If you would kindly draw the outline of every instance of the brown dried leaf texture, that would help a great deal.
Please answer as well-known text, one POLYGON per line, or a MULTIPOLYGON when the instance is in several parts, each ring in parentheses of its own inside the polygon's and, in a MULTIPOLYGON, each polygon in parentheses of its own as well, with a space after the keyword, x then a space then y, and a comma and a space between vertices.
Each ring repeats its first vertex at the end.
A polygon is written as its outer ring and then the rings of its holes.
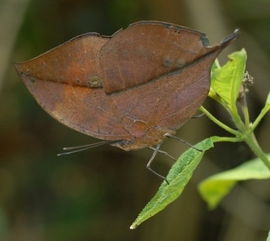
POLYGON ((103 46, 100 53, 100 60, 102 73, 104 81, 104 88, 106 93, 111 93, 129 88, 141 84, 165 74, 169 73, 193 62, 214 49, 206 45, 208 43, 205 34, 177 25, 168 23, 153 21, 141 21, 131 25, 126 29, 117 32, 110 41, 103 46))
POLYGON ((222 49, 229 44, 238 34, 232 34, 219 44, 213 47, 205 47, 206 39, 204 35, 196 31, 175 25, 161 22, 145 21, 131 25, 126 29, 118 32, 110 38, 94 34, 84 35, 67 42, 46 53, 26 62, 16 65, 17 70, 29 90, 43 109, 60 122, 82 133, 104 140, 119 141, 113 145, 125 150, 138 149, 158 144, 164 139, 166 133, 172 133, 186 122, 196 111, 206 98, 209 90, 210 69, 213 62, 222 49))
MULTIPOLYGON (((78 36, 48 51, 43 54, 23 63, 17 65, 21 73, 33 81, 37 79, 40 80, 56 82, 75 86, 94 87, 96 86, 91 86, 93 82, 98 82, 100 74, 99 61, 99 54, 101 47, 111 38, 102 36, 96 33, 90 33, 78 36)), ((101 82, 97 87, 102 86, 101 82)))

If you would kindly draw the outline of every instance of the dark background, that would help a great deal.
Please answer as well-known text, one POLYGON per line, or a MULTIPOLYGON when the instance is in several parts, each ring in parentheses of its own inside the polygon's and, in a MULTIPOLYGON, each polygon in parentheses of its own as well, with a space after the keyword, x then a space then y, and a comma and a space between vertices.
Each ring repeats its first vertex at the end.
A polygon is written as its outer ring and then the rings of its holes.
MULTIPOLYGON (((147 150, 127 152, 108 146, 100 147, 89 151, 62 157, 56 157, 63 147, 90 143, 98 141, 74 131, 56 122, 38 106, 15 73, 13 63, 29 59, 77 35, 87 32, 97 32, 108 35, 134 21, 154 19, 185 25, 206 33, 212 43, 220 40, 234 29, 240 26, 241 36, 223 56, 223 61, 229 52, 245 47, 248 53, 248 70, 255 79, 255 84, 251 89, 249 100, 252 118, 256 116, 263 105, 270 86, 270 0, 165 0, 88 0, 1 0, 0 5, 0 173, 0 241, 106 241, 110 240, 125 241, 168 241, 258 241, 265 240, 270 221, 269 208, 270 193, 268 181, 251 181, 238 185, 216 210, 210 212, 197 193, 197 184, 205 177, 213 173, 233 167, 252 157, 252 154, 244 144, 218 144, 203 160, 181 197, 164 211, 134 231, 129 230, 130 225, 138 213, 155 192, 161 181, 146 170, 145 165, 152 152, 147 150)), ((177 134, 191 143, 195 143, 211 135, 226 135, 205 117, 188 122, 177 134)), ((270 152, 269 136, 270 128, 269 115, 263 121, 256 133, 260 143, 266 152, 270 152)), ((188 147, 174 141, 169 140, 163 145, 163 149, 176 156, 188 147)), ((162 156, 158 156, 154 168, 165 174, 172 163, 162 156)), ((221 120, 229 122, 226 114, 209 100, 208 106, 221 120)))

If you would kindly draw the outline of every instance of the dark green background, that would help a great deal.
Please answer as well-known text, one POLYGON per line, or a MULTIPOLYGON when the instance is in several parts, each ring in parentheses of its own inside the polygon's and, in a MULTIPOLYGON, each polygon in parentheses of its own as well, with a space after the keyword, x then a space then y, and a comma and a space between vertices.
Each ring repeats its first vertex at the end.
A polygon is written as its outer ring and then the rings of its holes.
MULTIPOLYGON (((97 142, 93 138, 80 134, 56 122, 38 106, 15 73, 13 63, 29 59, 77 35, 87 32, 96 32, 109 35, 135 21, 152 19, 176 23, 206 32, 211 42, 218 41, 239 26, 241 30, 241 36, 222 57, 224 62, 227 53, 245 47, 248 53, 248 70, 255 79, 255 86, 251 88, 249 97, 252 119, 257 115, 270 88, 270 0, 200 0, 133 0, 42 0, 1 0, 0 5, 0 168, 0 241, 153 241, 261 241, 266 239, 266 231, 270 227, 269 202, 270 198, 269 183, 262 181, 252 181, 241 184, 222 203, 215 211, 210 212, 199 196, 196 189, 198 182, 207 176, 220 170, 231 168, 253 156, 244 144, 220 144, 205 157, 180 199, 170 206, 164 211, 134 231, 128 230, 131 222, 157 189, 161 181, 146 170, 145 165, 152 152, 147 150, 125 152, 109 146, 101 147, 85 152, 63 157, 56 157, 63 147, 97 142)), ((191 143, 195 143, 210 135, 226 135, 219 128, 214 126, 206 117, 190 121, 177 134, 191 143)), ((269 136, 270 130, 269 115, 257 130, 258 139, 266 152, 270 152, 269 136)), ((169 139, 162 148, 177 157, 187 146, 169 139)), ((172 162, 159 155, 154 166, 161 173, 166 173, 172 162)), ((207 106, 221 119, 229 123, 228 116, 217 106, 208 100, 207 106)))

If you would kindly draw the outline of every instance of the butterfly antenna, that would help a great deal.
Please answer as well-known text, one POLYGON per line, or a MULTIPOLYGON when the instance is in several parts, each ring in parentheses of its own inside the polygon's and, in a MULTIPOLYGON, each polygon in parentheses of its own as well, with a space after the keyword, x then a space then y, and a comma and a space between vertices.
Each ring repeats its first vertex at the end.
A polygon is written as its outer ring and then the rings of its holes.
POLYGON ((94 143, 83 145, 77 146, 67 147, 63 147, 63 150, 72 150, 77 149, 88 148, 92 148, 100 146, 105 144, 109 142, 107 141, 102 141, 100 142, 94 143))
POLYGON ((108 143, 110 143, 110 141, 100 141, 102 142, 93 143, 84 145, 69 147, 63 147, 63 150, 67 152, 65 152, 57 154, 57 156, 67 155, 79 152, 93 148, 98 147, 104 145, 108 143))
POLYGON ((169 133, 165 134, 165 136, 179 141, 179 142, 183 143, 192 148, 200 152, 201 152, 203 151, 199 149, 194 146, 188 142, 183 139, 180 138, 169 133))
POLYGON ((151 168, 151 165, 156 156, 159 151, 161 144, 159 144, 154 148, 153 149, 154 151, 148 162, 146 166, 147 169, 155 175, 161 178, 162 179, 169 185, 169 183, 167 179, 165 179, 167 178, 157 172, 151 168))
POLYGON ((70 151, 66 152, 58 153, 57 156, 60 156, 67 155, 79 152, 92 148, 90 147, 86 147, 88 148, 83 148, 70 151))

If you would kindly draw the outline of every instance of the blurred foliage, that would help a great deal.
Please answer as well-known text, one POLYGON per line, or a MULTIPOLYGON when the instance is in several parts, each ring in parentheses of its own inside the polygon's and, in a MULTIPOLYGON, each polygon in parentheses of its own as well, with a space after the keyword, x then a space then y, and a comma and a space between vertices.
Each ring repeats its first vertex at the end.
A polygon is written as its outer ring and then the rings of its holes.
MULTIPOLYGON (((31 0, 18 32, 16 43, 8 60, 9 64, 5 72, 5 78, 0 80, 3 84, 0 94, 0 234, 0 241, 54 241, 74 241, 139 240, 143 241, 160 240, 177 240, 194 241, 198 240, 217 241, 256 241, 265 240, 266 232, 270 222, 265 207, 269 211, 270 196, 268 183, 263 184, 255 182, 242 186, 243 195, 236 194, 225 200, 224 205, 213 212, 208 212, 196 192, 196 184, 203 178, 221 168, 233 167, 250 158, 251 154, 244 145, 228 145, 216 148, 216 152, 210 152, 206 161, 201 165, 180 199, 167 210, 137 230, 132 232, 128 228, 135 216, 159 185, 160 180, 146 171, 144 166, 152 152, 145 150, 127 153, 111 147, 101 147, 87 152, 59 158, 55 156, 63 146, 69 146, 95 142, 95 140, 64 127, 46 114, 34 101, 15 73, 13 63, 29 59, 77 35, 87 32, 96 32, 109 35, 132 22, 143 19, 156 19, 190 26, 196 29, 197 25, 190 16, 193 9, 189 7, 190 0, 170 0, 166 1, 156 0, 90 0, 47 0, 41 1, 31 0), (246 211, 239 215, 236 210, 244 206, 246 211)), ((242 31, 241 39, 234 46, 245 47, 250 55, 248 70, 255 78, 255 85, 251 90, 251 109, 255 116, 263 106, 266 93, 269 89, 270 25, 270 2, 266 0, 230 1, 197 1, 198 6, 218 4, 220 9, 216 14, 224 19, 219 30, 240 27, 242 31)), ((189 123, 179 131, 181 137, 194 143, 210 135, 223 135, 224 133, 203 118, 189 123)), ((269 141, 270 123, 268 116, 257 131, 259 140, 266 151, 270 151, 269 141)), ((164 144, 164 149, 178 156, 186 147, 172 141, 164 144)), ((10 18, 2 22, 2 27, 11 31, 10 24, 16 24, 17 11, 9 11, 10 18)), ((171 163, 165 159, 157 159, 155 168, 165 174, 171 163)), ((215 105, 208 103, 211 110, 222 119, 229 121, 215 105)), ((8 3, 20 6, 23 1, 17 0, 1 0, 0 8, 8 3)), ((208 20, 214 13, 210 11, 201 13, 200 19, 208 20)), ((210 31, 206 33, 210 36, 215 33, 210 31)))

